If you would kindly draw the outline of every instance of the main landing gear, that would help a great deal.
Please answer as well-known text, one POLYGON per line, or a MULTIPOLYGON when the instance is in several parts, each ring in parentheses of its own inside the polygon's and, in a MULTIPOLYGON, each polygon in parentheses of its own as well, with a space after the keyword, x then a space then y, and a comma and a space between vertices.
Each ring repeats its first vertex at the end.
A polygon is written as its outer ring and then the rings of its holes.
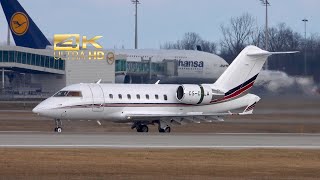
POLYGON ((138 131, 136 132, 144 132, 145 133, 149 131, 149 129, 147 125, 145 123, 141 122, 136 122, 132 125, 131 129, 135 129, 134 128, 138 131))
POLYGON ((156 121, 156 122, 158 125, 158 129, 160 133, 170 133, 171 132, 171 128, 166 121, 158 120, 160 121, 156 121))
POLYGON ((158 131, 161 133, 169 133, 171 132, 171 128, 165 121, 161 121, 162 120, 158 121, 155 121, 151 123, 152 122, 139 122, 141 121, 136 122, 132 125, 131 129, 135 129, 138 131, 136 132, 140 132, 147 133, 149 130, 148 125, 150 124, 154 125, 154 123, 157 123, 158 125, 158 131))
POLYGON ((54 119, 56 127, 54 128, 54 132, 61 133, 62 131, 62 126, 61 128, 62 124, 62 121, 59 119, 54 119))

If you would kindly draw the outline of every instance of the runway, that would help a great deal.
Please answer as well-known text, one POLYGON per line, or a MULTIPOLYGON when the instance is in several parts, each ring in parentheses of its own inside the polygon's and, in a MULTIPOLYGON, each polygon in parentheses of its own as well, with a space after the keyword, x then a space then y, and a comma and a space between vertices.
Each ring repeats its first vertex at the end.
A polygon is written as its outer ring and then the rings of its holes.
POLYGON ((276 134, 258 133, 253 134, 237 133, 197 134, 148 134, 126 133, 91 134, 69 134, 65 133, 61 134, 48 133, 44 133, 8 132, 0 132, 0 148, 142 148, 179 149, 202 148, 225 149, 243 149, 264 148, 269 149, 273 148, 280 149, 320 149, 320 134, 276 134))

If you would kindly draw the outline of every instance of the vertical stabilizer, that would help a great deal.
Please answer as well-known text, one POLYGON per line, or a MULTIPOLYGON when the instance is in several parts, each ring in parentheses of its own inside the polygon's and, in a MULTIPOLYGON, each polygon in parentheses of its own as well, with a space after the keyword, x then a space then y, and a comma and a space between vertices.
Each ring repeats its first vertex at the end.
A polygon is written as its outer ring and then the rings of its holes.
POLYGON ((230 96, 236 96, 246 91, 252 87, 254 83, 264 64, 269 56, 275 54, 286 54, 295 53, 298 51, 290 52, 269 52, 261 49, 255 46, 247 46, 235 59, 231 64, 225 71, 218 79, 214 84, 214 89, 217 89, 223 91, 227 97, 230 96))
POLYGON ((16 45, 19 46, 37 49, 44 49, 48 46, 51 46, 50 42, 47 39, 31 18, 17 0, 0 0, 2 8, 3 8, 6 18, 14 39, 16 45))

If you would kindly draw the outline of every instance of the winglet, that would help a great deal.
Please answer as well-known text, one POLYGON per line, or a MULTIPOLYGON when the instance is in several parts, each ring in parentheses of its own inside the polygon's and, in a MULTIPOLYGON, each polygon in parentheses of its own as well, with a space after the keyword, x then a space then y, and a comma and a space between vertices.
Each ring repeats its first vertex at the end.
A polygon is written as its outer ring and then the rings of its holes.
POLYGON ((99 79, 97 83, 95 84, 100 84, 102 80, 103 79, 99 79))
POLYGON ((159 84, 160 82, 160 80, 159 80, 154 84, 159 84))

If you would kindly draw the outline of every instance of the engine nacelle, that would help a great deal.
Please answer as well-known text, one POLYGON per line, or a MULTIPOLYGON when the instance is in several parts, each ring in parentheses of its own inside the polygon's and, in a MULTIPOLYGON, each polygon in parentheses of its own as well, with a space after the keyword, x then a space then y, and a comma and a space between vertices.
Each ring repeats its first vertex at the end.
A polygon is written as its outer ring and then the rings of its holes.
POLYGON ((184 85, 180 85, 177 90, 176 95, 177 99, 181 102, 187 104, 210 104, 212 97, 212 89, 210 86, 206 85, 192 85, 186 84, 184 85))

